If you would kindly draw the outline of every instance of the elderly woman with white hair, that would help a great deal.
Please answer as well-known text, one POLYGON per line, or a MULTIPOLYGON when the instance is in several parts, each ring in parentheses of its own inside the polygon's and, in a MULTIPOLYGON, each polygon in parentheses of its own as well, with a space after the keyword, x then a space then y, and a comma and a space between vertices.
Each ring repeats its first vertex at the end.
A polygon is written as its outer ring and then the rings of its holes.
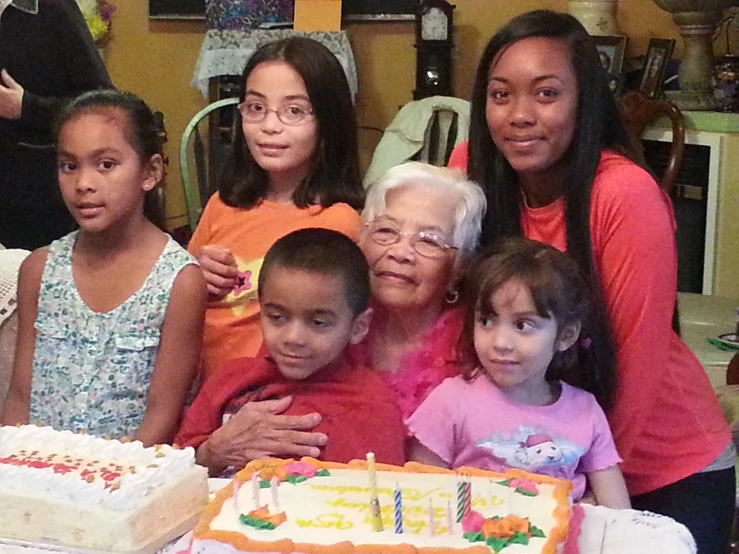
POLYGON ((458 275, 463 263, 476 249, 486 202, 482 190, 458 171, 415 162, 410 162, 392 168, 369 190, 362 216, 363 227, 360 231, 360 246, 369 262, 374 314, 368 338, 352 352, 358 362, 371 367, 385 378, 393 389, 404 417, 410 416, 431 391, 444 379, 457 374, 455 348, 462 326, 462 310, 458 306, 458 275))
MULTIPOLYGON (((464 261, 476 249, 486 202, 482 189, 457 170, 410 162, 391 169, 369 189, 360 231, 360 246, 369 262, 373 317, 368 338, 350 351, 351 362, 368 366, 381 374, 393 389, 404 417, 409 416, 435 387, 446 378, 457 374, 456 345, 463 323, 462 309, 457 306, 458 298, 457 277, 464 261)), ((330 437, 310 431, 320 422, 321 414, 283 415, 290 405, 291 397, 274 400, 246 403, 230 421, 229 432, 233 442, 220 455, 233 467, 242 467, 250 460, 262 457, 317 456, 330 437)))

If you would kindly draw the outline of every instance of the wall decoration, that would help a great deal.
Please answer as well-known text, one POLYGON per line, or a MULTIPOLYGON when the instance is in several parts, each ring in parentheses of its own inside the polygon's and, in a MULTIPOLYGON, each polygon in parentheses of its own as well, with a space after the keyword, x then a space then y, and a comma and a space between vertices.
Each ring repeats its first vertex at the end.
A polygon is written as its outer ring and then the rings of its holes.
POLYGON ((152 19, 205 19, 205 0, 149 0, 149 17, 152 19))
POLYGON ((413 21, 420 1, 416 0, 343 0, 342 9, 342 17, 344 21, 352 22, 373 21, 377 22, 386 21, 413 21))

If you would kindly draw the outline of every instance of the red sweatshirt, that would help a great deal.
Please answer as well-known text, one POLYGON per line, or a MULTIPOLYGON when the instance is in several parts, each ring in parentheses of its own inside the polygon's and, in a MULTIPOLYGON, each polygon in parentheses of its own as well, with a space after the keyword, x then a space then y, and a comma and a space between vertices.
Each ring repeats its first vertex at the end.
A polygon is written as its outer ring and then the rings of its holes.
POLYGON ((404 442, 405 432, 400 412, 387 385, 376 373, 365 367, 344 364, 335 368, 324 368, 305 380, 291 380, 283 377, 271 358, 237 358, 226 364, 216 375, 205 382, 186 414, 175 441, 178 445, 198 447, 224 422, 224 415, 235 413, 246 403, 292 396, 293 400, 284 415, 322 414, 322 421, 312 431, 327 434, 328 441, 320 456, 321 460, 344 463, 354 459, 365 459, 367 452, 374 452, 378 462, 401 465, 405 462, 404 442))
MULTIPOLYGON (((678 481, 702 469, 714 461, 731 440, 730 431, 704 369, 698 360, 672 329, 671 324, 677 285, 677 257, 674 231, 676 227, 670 199, 646 171, 617 153, 604 151, 601 158, 591 194, 590 228, 595 265, 600 277, 617 347, 618 381, 614 408, 608 416, 618 450, 624 461, 622 467, 631 496, 642 494, 678 481)), ((548 243, 563 251, 567 248, 563 198, 547 206, 522 209, 521 221, 525 237, 548 243)), ((467 169, 467 141, 455 148, 449 163, 451 167, 467 169)))

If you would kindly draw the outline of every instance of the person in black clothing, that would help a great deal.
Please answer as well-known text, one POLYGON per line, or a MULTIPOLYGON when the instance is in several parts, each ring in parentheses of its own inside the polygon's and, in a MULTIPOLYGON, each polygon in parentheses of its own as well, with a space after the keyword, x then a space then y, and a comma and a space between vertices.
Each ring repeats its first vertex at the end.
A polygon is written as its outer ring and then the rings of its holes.
POLYGON ((52 136, 53 119, 64 100, 91 89, 114 87, 97 51, 83 17, 74 0, 0 0, 0 243, 7 247, 33 249, 47 244, 72 230, 75 224, 62 201, 57 184, 56 156, 52 136))

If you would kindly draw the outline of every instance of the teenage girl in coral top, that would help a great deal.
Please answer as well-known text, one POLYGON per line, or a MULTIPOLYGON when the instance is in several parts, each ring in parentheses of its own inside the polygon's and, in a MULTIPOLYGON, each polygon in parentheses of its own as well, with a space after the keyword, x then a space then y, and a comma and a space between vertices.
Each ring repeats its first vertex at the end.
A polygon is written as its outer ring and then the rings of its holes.
MULTIPOLYGON (((488 196, 488 215, 483 225, 483 243, 491 243, 502 236, 523 235, 568 251, 596 286, 609 316, 616 351, 618 380, 614 407, 607 411, 633 506, 674 517, 692 530, 702 554, 726 552, 734 513, 734 452, 729 427, 701 364, 671 328, 676 299, 677 265, 674 218, 670 199, 642 166, 623 124, 592 38, 572 16, 548 11, 535 11, 516 17, 494 35, 481 57, 473 94, 469 142, 459 146, 449 165, 466 168, 470 178, 482 184, 488 196)), ((602 341, 599 336, 590 336, 596 349, 602 341)))

